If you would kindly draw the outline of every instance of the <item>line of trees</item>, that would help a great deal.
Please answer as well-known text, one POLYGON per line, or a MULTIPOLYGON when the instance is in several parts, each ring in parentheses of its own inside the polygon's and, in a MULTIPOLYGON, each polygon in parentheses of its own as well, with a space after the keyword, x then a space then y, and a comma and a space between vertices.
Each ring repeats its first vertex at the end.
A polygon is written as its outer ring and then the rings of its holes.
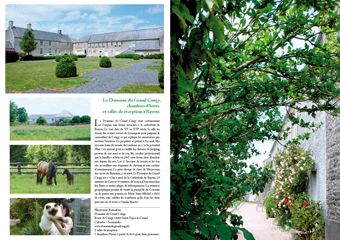
POLYGON ((54 162, 63 163, 68 163, 72 162, 83 163, 90 162, 90 145, 10 145, 10 163, 19 162, 37 163, 40 161, 54 162))
POLYGON ((23 107, 18 108, 14 101, 10 101, 10 123, 11 125, 17 122, 20 123, 27 123, 28 121, 28 115, 27 110, 23 107))
MULTIPOLYGON (((18 107, 14 101, 10 101, 10 125, 17 123, 23 124, 28 123, 29 117, 27 111, 24 107, 18 107)), ((84 115, 80 116, 76 115, 71 118, 61 118, 57 121, 54 123, 57 125, 61 125, 80 124, 90 124, 91 122, 91 117, 87 115, 84 115)), ((47 125, 48 123, 47 119, 43 116, 39 116, 36 121, 35 123, 39 125, 47 125)))

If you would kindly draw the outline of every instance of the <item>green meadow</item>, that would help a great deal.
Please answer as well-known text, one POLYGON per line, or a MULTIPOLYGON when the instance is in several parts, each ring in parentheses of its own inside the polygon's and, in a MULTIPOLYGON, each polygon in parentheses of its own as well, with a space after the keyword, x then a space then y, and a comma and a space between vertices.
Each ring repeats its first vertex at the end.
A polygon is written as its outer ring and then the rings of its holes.
POLYGON ((10 127, 10 139, 13 140, 90 140, 90 124, 85 124, 83 125, 59 126, 25 125, 15 125, 10 127))
POLYGON ((57 185, 52 185, 50 186, 46 185, 46 176, 43 180, 43 183, 40 185, 36 184, 36 174, 20 174, 22 175, 15 174, 11 174, 10 179, 10 193, 13 194, 90 194, 90 174, 74 174, 74 185, 67 185, 66 175, 57 174, 57 185))

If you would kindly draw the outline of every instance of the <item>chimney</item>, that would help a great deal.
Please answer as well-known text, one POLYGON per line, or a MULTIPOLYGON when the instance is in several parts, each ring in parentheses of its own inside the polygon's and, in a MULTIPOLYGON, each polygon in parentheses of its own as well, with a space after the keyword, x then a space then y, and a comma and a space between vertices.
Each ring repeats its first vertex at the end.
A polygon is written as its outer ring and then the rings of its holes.
POLYGON ((27 23, 27 28, 28 30, 32 30, 30 22, 28 25, 27 23))
POLYGON ((11 19, 9 22, 9 28, 13 28, 13 25, 14 23, 11 19))
POLYGON ((58 30, 58 34, 62 34, 62 30, 58 30))

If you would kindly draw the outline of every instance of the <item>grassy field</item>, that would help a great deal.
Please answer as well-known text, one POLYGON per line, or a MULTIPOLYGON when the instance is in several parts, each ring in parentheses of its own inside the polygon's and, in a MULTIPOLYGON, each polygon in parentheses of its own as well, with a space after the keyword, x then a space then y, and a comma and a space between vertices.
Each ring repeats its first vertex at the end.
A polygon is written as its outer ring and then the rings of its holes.
POLYGON ((47 186, 46 183, 46 178, 44 178, 42 185, 36 185, 36 175, 30 174, 16 175, 18 174, 11 174, 10 179, 10 193, 13 194, 38 194, 36 193, 43 194, 90 194, 90 174, 80 174, 74 175, 74 185, 67 185, 66 175, 57 174, 57 185, 47 186))
POLYGON ((29 125, 19 125, 10 127, 10 139, 13 140, 90 140, 90 124, 85 125, 63 126, 51 126, 29 125))
MULTIPOLYGON (((61 91, 75 87, 90 81, 93 79, 82 77, 82 74, 93 71, 100 68, 99 65, 99 58, 95 57, 88 57, 86 58, 79 58, 76 62, 78 76, 76 77, 60 79, 55 76, 55 70, 57 62, 54 60, 30 61, 20 61, 13 63, 6 63, 6 92, 26 92, 41 89, 45 89, 61 91)), ((123 68, 127 67, 139 61, 131 59, 111 58, 113 68, 123 68)))
POLYGON ((163 89, 160 88, 159 85, 141 84, 134 83, 130 83, 125 85, 116 91, 118 92, 116 93, 163 93, 163 89))

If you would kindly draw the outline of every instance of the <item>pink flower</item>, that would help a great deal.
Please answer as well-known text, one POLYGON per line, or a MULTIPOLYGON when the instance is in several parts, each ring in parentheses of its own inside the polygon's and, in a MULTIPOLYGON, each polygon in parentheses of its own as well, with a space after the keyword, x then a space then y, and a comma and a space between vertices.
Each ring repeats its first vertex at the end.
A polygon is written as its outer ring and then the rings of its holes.
POLYGON ((309 205, 308 201, 304 201, 303 204, 305 207, 309 205))

